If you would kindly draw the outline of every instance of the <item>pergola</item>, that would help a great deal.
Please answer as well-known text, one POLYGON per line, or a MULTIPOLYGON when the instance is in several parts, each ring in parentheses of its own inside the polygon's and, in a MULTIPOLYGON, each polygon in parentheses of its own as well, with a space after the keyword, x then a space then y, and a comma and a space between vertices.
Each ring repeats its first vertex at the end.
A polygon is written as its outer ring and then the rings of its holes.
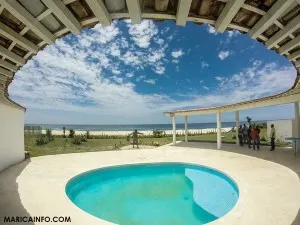
MULTIPOLYGON (((237 104, 213 108, 169 112, 165 114, 173 116, 173 124, 175 128, 175 116, 186 116, 196 114, 216 113, 218 120, 218 148, 221 148, 220 124, 222 112, 231 111, 236 111, 249 108, 296 102, 300 100, 299 78, 300 64, 300 0, 125 0, 19 0, 0 0, 0 125, 0 133, 1 141, 0 152, 14 151, 18 157, 12 156, 11 162, 21 160, 20 155, 24 150, 24 143, 15 146, 9 141, 10 137, 6 130, 16 133, 17 142, 22 142, 24 115, 24 108, 10 100, 8 94, 8 86, 12 81, 15 73, 35 54, 49 44, 53 44, 56 39, 71 33, 78 34, 85 27, 93 27, 97 22, 107 26, 115 19, 131 19, 132 23, 140 23, 143 18, 151 19, 159 21, 166 20, 174 20, 178 26, 184 26, 189 21, 199 24, 209 24, 215 27, 218 32, 235 29, 243 33, 248 33, 250 37, 264 43, 267 48, 274 50, 291 61, 298 70, 298 75, 294 85, 287 91, 278 95, 237 104)), ((299 109, 296 114, 298 119, 299 109)))

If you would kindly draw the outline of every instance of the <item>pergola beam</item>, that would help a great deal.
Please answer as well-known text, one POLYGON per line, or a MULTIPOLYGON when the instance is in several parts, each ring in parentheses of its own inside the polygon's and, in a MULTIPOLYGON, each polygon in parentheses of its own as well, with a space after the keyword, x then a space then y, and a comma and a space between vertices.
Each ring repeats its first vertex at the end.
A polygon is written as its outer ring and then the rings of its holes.
MULTIPOLYGON (((292 103, 296 101, 300 101, 300 93, 296 93, 298 94, 291 94, 284 96, 276 97, 272 97, 255 101, 243 102, 236 104, 229 105, 221 107, 216 107, 207 109, 203 109, 186 111, 184 110, 180 111, 166 112, 165 115, 176 116, 196 115, 213 114, 217 113, 218 111, 222 113, 225 112, 231 112, 239 110, 245 110, 255 108, 267 107, 270 106, 284 104, 292 103)), ((298 60, 298 65, 300 68, 300 60, 298 60)))
POLYGON ((86 2, 89 6, 92 11, 102 25, 110 25, 112 20, 112 19, 105 5, 102 0, 86 0, 86 2))
POLYGON ((23 65, 26 63, 26 60, 20 56, 12 52, 0 45, 0 54, 6 57, 7 58, 8 58, 18 64, 23 65))
POLYGON ((19 34, 4 24, 0 22, 0 34, 8 38, 14 42, 15 42, 26 49, 34 53, 37 53, 39 49, 38 46, 37 46, 19 34))
POLYGON ((53 34, 47 29, 35 18, 19 3, 15 0, 2 0, 1 3, 5 8, 23 23, 30 29, 39 36, 45 41, 49 44, 53 44, 55 40, 55 38, 53 34))
POLYGON ((190 9, 192 1, 193 0, 179 0, 177 9, 176 24, 180 26, 185 26, 186 24, 190 9))
POLYGON ((77 19, 75 17, 69 10, 61 0, 42 0, 42 1, 57 17, 71 32, 75 34, 79 34, 81 29, 81 25, 77 19))
POLYGON ((300 45, 300 35, 290 41, 279 48, 279 52, 281 55, 285 54, 292 49, 297 46, 300 45))
POLYGON ((267 12, 252 28, 249 32, 251 38, 256 38, 272 25, 282 14, 287 8, 294 3, 294 0, 285 0, 283 1, 276 1, 275 3, 267 12))
POLYGON ((1 74, 0 75, 0 80, 1 80, 6 82, 8 78, 8 77, 1 74))
POLYGON ((224 32, 229 24, 230 24, 232 20, 236 14, 244 4, 245 0, 229 0, 226 4, 219 17, 216 21, 215 26, 216 30, 219 32, 224 32))
POLYGON ((4 67, 14 72, 17 72, 18 68, 18 67, 2 59, 0 59, 0 66, 4 67))
POLYGON ((300 15, 299 15, 296 17, 291 21, 282 29, 273 35, 269 40, 265 42, 265 44, 267 47, 269 49, 273 47, 278 43, 284 39, 295 31, 299 28, 300 28, 300 15))
POLYGON ((295 62, 295 65, 297 68, 300 67, 300 60, 299 60, 295 62))
POLYGON ((7 76, 7 77, 12 78, 13 76, 13 72, 10 71, 2 68, 0 68, 0 74, 7 76))
POLYGON ((296 58, 300 57, 300 50, 299 50, 295 52, 290 55, 287 56, 288 60, 292 61, 293 60, 298 59, 296 58))
POLYGON ((137 24, 141 23, 142 16, 141 9, 140 0, 126 0, 127 5, 129 13, 130 19, 131 17, 131 21, 133 24, 137 24))

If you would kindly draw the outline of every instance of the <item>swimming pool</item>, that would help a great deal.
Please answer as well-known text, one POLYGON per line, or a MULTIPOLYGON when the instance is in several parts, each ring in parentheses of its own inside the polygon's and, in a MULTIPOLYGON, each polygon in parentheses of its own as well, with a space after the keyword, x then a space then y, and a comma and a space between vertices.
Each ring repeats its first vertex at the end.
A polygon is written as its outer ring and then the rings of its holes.
POLYGON ((132 225, 136 224, 149 225, 181 225, 185 224, 192 225, 206 224, 223 216, 229 212, 237 202, 239 195, 238 187, 234 181, 222 172, 203 166, 181 163, 158 163, 154 164, 142 164, 126 165, 102 168, 84 173, 77 176, 70 180, 66 186, 66 194, 75 205, 86 212, 101 219, 114 223, 124 225, 132 225))

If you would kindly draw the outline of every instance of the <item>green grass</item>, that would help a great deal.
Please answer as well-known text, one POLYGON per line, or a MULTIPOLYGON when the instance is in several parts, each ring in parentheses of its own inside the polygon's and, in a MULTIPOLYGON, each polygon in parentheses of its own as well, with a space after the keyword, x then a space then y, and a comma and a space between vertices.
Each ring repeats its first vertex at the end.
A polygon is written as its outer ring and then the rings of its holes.
MULTIPOLYGON (((25 135, 25 150, 29 152, 31 157, 41 156, 45 155, 64 154, 68 153, 89 152, 105 151, 118 150, 123 146, 131 144, 127 142, 126 137, 122 138, 112 139, 90 139, 86 142, 84 142, 80 145, 76 145, 72 144, 72 139, 59 137, 54 136, 54 140, 46 144, 41 146, 37 146, 35 142, 36 136, 32 135, 25 135)), ((158 138, 150 138, 146 137, 140 139, 140 145, 153 145, 153 142, 159 142, 161 146, 172 142, 172 137, 158 138)))
MULTIPOLYGON (((31 157, 41 156, 45 155, 64 154, 68 153, 89 152, 106 151, 119 150, 123 146, 131 144, 127 142, 126 137, 90 139, 86 142, 82 142, 81 146, 72 144, 72 139, 68 138, 64 138, 61 136, 54 136, 54 140, 42 146, 37 146, 35 142, 36 136, 27 134, 25 136, 25 150, 29 152, 31 157)), ((160 146, 163 145, 168 144, 172 142, 172 137, 170 136, 159 138, 153 138, 147 136, 139 139, 141 145, 151 145, 158 142, 160 146)), ((216 142, 218 136, 214 133, 211 134, 193 135, 188 136, 189 141, 216 142)), ((225 132, 221 134, 224 136, 221 140, 225 143, 234 143, 237 141, 233 137, 235 134, 235 132, 225 132)), ((266 129, 261 129, 261 137, 265 137, 267 140, 267 134, 266 129)), ((277 146, 287 146, 287 143, 277 143, 277 146)), ((176 140, 184 140, 184 136, 179 136, 176 140)), ((261 144, 265 145, 270 144, 265 141, 261 141, 261 144)))

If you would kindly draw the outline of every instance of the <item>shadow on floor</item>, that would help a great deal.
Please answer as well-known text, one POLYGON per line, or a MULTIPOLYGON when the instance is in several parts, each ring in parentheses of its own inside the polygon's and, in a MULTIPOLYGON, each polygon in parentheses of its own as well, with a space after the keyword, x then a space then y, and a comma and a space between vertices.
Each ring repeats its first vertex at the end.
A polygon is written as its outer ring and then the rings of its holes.
POLYGON ((17 179, 18 177, 30 162, 30 159, 26 159, 28 160, 23 161, 16 165, 6 169, 0 173, 0 224, 11 225, 21 224, 34 225, 33 221, 24 223, 20 222, 4 222, 5 217, 10 219, 18 217, 27 217, 27 218, 31 216, 26 210, 23 206, 19 195, 17 179))
MULTIPOLYGON (((300 152, 295 158, 295 156, 291 148, 285 148, 279 147, 274 151, 269 151, 270 146, 260 146, 260 151, 253 151, 252 147, 249 150, 248 146, 238 146, 234 144, 227 144, 223 143, 221 151, 225 151, 232 152, 262 159, 277 163, 287 167, 294 171, 300 179, 300 152)), ((216 149, 217 147, 217 143, 211 143, 195 141, 191 141, 187 143, 185 142, 176 143, 176 147, 184 147, 197 148, 210 149, 216 151, 220 151, 216 149)), ((300 208, 295 219, 291 225, 300 225, 300 208)), ((288 188, 288 184, 284 188, 288 188)))
POLYGON ((295 219, 291 225, 300 225, 300 210, 299 208, 298 213, 295 219))
MULTIPOLYGON (((260 146, 260 151, 252 151, 254 150, 245 145, 243 146, 238 146, 234 144, 230 144, 222 143, 222 151, 227 151, 254 157, 266 160, 280 164, 289 168, 294 171, 298 175, 300 180, 300 152, 296 158, 291 148, 277 147, 275 151, 269 151, 270 146, 260 146)), ((218 151, 216 143, 211 143, 195 141, 187 142, 183 142, 177 143, 176 146, 180 147, 201 148, 214 150, 218 151)))

